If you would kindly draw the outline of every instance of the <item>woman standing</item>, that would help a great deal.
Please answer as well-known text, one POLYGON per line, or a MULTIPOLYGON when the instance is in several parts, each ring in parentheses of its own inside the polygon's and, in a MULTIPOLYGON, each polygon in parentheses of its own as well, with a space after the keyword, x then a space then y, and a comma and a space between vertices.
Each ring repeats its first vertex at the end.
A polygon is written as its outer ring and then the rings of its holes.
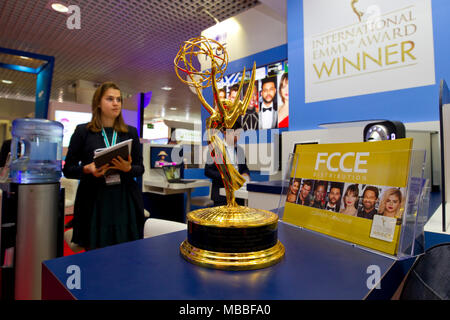
POLYGON ((92 100, 92 119, 90 123, 78 125, 70 141, 63 171, 65 177, 80 180, 75 200, 73 224, 73 236, 72 241, 88 250, 139 239, 143 237, 144 211, 142 195, 134 178, 143 175, 144 171, 141 148, 136 128, 126 125, 122 116, 122 97, 119 87, 111 82, 105 82, 97 89, 92 100), (113 162, 97 169, 93 161, 95 149, 108 147, 132 138, 132 147, 131 154, 128 159, 116 158, 113 162))
POLYGON ((348 186, 345 192, 343 199, 344 204, 344 208, 341 208, 340 213, 341 213, 352 216, 357 216, 357 208, 359 195, 359 191, 357 183, 352 185, 348 186))

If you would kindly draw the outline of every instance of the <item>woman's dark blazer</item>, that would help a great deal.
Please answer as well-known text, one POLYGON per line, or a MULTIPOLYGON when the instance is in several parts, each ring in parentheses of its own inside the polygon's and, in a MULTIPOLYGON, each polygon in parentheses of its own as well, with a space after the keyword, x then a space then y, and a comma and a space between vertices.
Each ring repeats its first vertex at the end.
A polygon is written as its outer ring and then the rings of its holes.
MULTIPOLYGON (((86 124, 82 124, 77 126, 71 138, 63 169, 64 177, 71 179, 79 179, 80 181, 77 191, 74 207, 73 230, 73 242, 85 247, 89 245, 90 224, 94 203, 97 197, 98 189, 106 187, 104 177, 97 178, 90 174, 83 173, 83 167, 93 161, 94 151, 99 148, 105 148, 104 140, 101 132, 93 132, 88 129, 86 124)), ((117 142, 121 142, 129 139, 133 139, 131 152, 132 162, 132 168, 128 173, 120 172, 121 183, 128 187, 136 207, 138 228, 140 238, 143 238, 143 229, 145 220, 142 193, 133 177, 143 176, 144 171, 142 151, 136 127, 128 126, 128 133, 118 133, 118 137, 117 142)))

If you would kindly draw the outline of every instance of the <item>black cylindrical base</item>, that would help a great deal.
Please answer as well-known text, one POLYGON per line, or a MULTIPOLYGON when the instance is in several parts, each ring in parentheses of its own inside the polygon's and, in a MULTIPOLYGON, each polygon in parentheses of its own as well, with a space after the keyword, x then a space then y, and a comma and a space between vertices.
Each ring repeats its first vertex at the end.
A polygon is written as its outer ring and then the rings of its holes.
POLYGON ((234 252, 238 253, 258 251, 267 249, 274 246, 277 242, 277 222, 267 225, 255 227, 230 227, 208 226, 200 225, 188 220, 188 242, 195 247, 205 250, 219 252, 234 252))

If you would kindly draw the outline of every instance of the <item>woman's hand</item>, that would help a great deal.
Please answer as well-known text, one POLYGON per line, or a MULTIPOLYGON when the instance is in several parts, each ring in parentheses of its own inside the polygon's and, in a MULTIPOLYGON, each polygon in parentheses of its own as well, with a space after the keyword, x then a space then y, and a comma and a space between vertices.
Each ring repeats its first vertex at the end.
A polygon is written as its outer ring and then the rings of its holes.
POLYGON ((84 166, 83 168, 83 172, 86 174, 91 174, 96 177, 98 178, 99 177, 104 176, 104 175, 109 168, 110 170, 109 164, 105 164, 105 165, 99 168, 96 168, 95 163, 93 162, 89 164, 84 166))
POLYGON ((128 172, 130 171, 132 167, 131 168, 132 159, 130 154, 128 157, 128 161, 124 160, 123 158, 119 156, 111 161, 111 163, 114 165, 110 167, 107 169, 117 169, 124 172, 128 172))

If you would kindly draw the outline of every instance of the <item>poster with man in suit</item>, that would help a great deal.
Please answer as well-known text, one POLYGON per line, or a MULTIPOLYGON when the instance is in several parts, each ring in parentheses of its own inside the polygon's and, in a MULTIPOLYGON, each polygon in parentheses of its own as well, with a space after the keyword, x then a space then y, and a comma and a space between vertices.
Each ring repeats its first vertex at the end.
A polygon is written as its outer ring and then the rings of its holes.
POLYGON ((276 76, 274 77, 267 77, 261 80, 262 85, 261 92, 262 101, 260 105, 259 120, 259 129, 269 129, 278 128, 278 120, 277 103, 277 99, 275 99, 277 92, 277 80, 276 76))

